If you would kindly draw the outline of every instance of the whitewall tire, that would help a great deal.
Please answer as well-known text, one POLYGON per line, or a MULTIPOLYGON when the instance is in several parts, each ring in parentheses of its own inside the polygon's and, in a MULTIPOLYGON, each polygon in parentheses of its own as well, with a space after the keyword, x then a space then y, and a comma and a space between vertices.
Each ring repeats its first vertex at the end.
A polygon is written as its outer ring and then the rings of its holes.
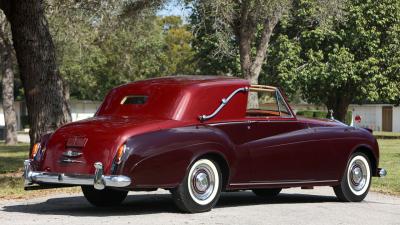
POLYGON ((351 156, 349 160, 344 174, 341 181, 340 185, 334 187, 335 195, 342 201, 353 202, 357 202, 361 201, 365 198, 368 193, 370 187, 372 174, 371 171, 371 166, 369 158, 365 154, 360 152, 356 152, 351 156))
POLYGON ((220 195, 221 189, 222 176, 219 167, 217 163, 211 159, 204 158, 196 161, 190 166, 190 168, 181 184, 176 188, 172 190, 173 197, 176 204, 180 209, 186 212, 193 213, 203 212, 211 210, 214 207, 218 200, 220 195))

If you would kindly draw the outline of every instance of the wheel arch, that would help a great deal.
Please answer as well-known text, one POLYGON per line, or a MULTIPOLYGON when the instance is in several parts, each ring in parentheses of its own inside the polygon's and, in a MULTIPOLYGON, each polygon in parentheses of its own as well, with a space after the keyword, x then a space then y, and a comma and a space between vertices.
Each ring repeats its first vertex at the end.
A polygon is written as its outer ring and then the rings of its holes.
POLYGON ((360 153, 364 153, 368 158, 371 164, 372 176, 376 176, 376 172, 378 168, 378 159, 371 147, 367 145, 359 145, 355 147, 351 153, 351 154, 349 157, 355 153, 359 152, 360 153))
POLYGON ((184 178, 187 171, 194 162, 201 157, 209 157, 215 160, 221 168, 223 176, 223 185, 226 185, 231 174, 233 174, 231 170, 237 162, 237 156, 234 150, 235 146, 224 133, 216 129, 205 127, 191 127, 177 128, 150 133, 135 137, 129 140, 128 144, 132 150, 127 152, 125 159, 121 165, 119 173, 124 174, 131 177, 134 182, 133 188, 173 188, 180 184, 184 178))
POLYGON ((192 160, 189 167, 195 162, 200 159, 205 158, 213 160, 217 163, 221 171, 222 179, 222 190, 225 190, 228 184, 231 173, 230 167, 226 158, 221 152, 210 151, 210 152, 205 153, 198 156, 192 160))

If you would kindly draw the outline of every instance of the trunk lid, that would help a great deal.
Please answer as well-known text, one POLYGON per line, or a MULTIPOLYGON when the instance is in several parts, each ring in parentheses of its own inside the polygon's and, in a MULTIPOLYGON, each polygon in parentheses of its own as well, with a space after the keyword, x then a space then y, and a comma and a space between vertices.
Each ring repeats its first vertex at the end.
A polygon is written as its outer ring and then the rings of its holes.
POLYGON ((103 162, 105 174, 109 172, 113 159, 118 147, 124 143, 129 137, 143 133, 176 126, 179 121, 167 120, 158 120, 146 118, 129 118, 106 116, 99 116, 65 125, 57 130, 51 136, 46 145, 46 152, 40 170, 50 172, 75 174, 73 173, 86 174, 93 174, 95 169, 92 165, 96 162, 103 162))

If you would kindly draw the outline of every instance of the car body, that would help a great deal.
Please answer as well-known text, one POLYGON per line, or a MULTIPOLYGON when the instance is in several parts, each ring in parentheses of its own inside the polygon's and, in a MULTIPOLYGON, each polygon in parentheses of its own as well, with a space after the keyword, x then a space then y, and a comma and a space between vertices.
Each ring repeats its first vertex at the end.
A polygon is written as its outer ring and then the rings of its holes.
MULTIPOLYGON (((108 94, 93 118, 75 122, 62 126, 53 133, 43 136, 41 142, 35 145, 31 158, 25 162, 25 173, 26 189, 33 189, 77 185, 94 187, 93 191, 107 189, 122 191, 168 189, 174 193, 187 177, 191 167, 200 159, 209 159, 202 171, 206 172, 193 175, 194 190, 201 194, 203 189, 220 185, 221 191, 246 190, 274 190, 291 187, 336 186, 340 185, 352 156, 356 151, 362 153, 368 161, 369 165, 359 168, 352 176, 357 182, 363 167, 372 176, 384 175, 385 170, 378 168, 379 158, 378 143, 369 130, 349 126, 332 119, 320 120, 297 118, 280 89, 271 86, 251 85, 247 80, 229 77, 207 76, 183 76, 150 79, 131 83, 114 88, 108 94), (251 106, 252 95, 256 100, 255 106, 251 106)), ((209 206, 197 210, 183 209, 192 212, 209 210, 209 206)))

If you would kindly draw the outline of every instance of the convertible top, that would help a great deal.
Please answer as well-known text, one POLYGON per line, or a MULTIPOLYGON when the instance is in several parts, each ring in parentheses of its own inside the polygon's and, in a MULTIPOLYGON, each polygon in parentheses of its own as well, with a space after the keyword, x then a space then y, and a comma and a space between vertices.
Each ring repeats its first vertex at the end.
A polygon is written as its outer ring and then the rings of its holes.
MULTIPOLYGON (((105 99, 97 114, 102 116, 109 115, 113 116, 136 117, 149 117, 153 118, 192 121, 197 121, 200 115, 212 113, 220 104, 222 99, 227 97, 236 89, 250 86, 249 82, 244 79, 222 76, 179 76, 175 77, 164 77, 145 80, 129 83, 118 87, 111 90, 105 99)), ((242 118, 245 113, 247 100, 247 93, 241 93, 234 97, 227 107, 222 110, 215 119, 221 120, 230 119, 242 118)))

